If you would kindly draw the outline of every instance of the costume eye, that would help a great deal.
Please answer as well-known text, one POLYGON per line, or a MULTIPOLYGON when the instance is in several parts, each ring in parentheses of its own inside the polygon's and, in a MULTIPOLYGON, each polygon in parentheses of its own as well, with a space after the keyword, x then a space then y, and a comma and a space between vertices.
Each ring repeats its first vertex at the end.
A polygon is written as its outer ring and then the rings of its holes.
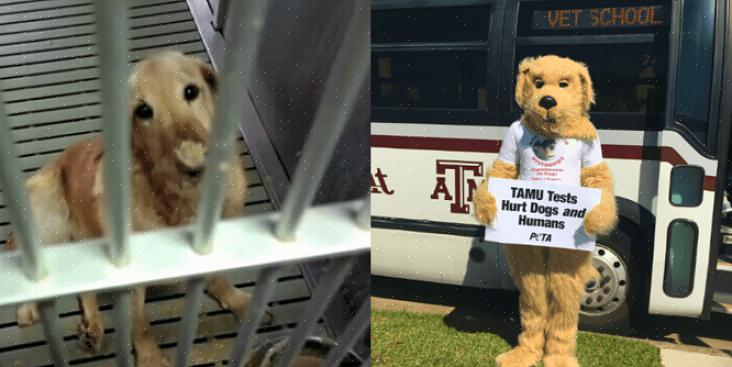
POLYGON ((536 79, 534 82, 536 88, 539 89, 543 87, 544 85, 544 81, 541 79, 536 79))
POLYGON ((560 81, 559 86, 561 88, 567 88, 569 85, 570 84, 566 81, 560 81))
POLYGON ((144 102, 139 105, 135 108, 134 114, 137 118, 144 119, 150 119, 153 115, 153 109, 146 103, 144 102))
POLYGON ((199 94, 199 88, 192 84, 190 84, 185 87, 184 92, 184 98, 189 102, 195 99, 196 99, 199 94))

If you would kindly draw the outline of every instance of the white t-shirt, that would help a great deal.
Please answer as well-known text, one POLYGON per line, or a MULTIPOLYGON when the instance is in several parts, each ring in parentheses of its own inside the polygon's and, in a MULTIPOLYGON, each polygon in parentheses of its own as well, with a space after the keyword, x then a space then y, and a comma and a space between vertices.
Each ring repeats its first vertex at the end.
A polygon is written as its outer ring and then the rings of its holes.
POLYGON ((502 143, 499 153, 498 159, 511 164, 520 166, 519 180, 546 181, 561 184, 580 186, 580 176, 581 168, 593 166, 602 162, 601 145, 599 139, 591 140, 583 140, 572 138, 565 139, 561 138, 549 138, 536 134, 530 130, 519 120, 511 125, 502 143))

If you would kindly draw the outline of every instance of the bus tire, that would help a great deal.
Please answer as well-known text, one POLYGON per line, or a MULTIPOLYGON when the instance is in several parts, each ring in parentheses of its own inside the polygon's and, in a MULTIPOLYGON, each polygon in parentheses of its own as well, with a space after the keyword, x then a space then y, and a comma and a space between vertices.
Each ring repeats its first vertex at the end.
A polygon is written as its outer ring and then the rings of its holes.
POLYGON ((639 259, 632 257, 631 236, 619 228, 608 235, 599 237, 592 258, 593 265, 600 273, 600 283, 588 284, 581 298, 579 325, 580 329, 590 331, 625 335, 633 332, 632 321, 637 318, 631 313, 638 311, 642 303, 640 296, 645 283, 641 278, 639 270, 639 259))

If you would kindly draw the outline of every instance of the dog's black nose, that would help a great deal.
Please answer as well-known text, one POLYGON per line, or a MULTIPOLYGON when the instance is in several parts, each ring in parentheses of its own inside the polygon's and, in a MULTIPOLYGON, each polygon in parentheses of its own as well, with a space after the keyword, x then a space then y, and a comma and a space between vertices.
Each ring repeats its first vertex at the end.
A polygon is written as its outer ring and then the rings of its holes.
POLYGON ((553 97, 549 96, 543 96, 539 102, 539 105, 544 108, 548 110, 556 106, 557 104, 556 100, 553 97))

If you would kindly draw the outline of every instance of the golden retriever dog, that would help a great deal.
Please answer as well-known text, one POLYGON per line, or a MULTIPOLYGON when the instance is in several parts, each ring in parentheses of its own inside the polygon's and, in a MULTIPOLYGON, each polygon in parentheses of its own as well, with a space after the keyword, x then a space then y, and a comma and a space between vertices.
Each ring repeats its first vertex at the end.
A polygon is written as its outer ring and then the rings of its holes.
MULTIPOLYGON (((129 79, 129 121, 132 125, 131 194, 131 210, 133 231, 145 231, 190 223, 194 220, 199 199, 201 180, 210 128, 213 121, 217 81, 216 73, 210 66, 198 60, 176 52, 166 51, 137 63, 129 79)), ((105 233, 105 195, 102 177, 104 158, 102 137, 98 137, 73 145, 27 180, 26 186, 42 242, 49 244, 100 237, 105 233)), ((149 324, 144 310, 145 288, 139 287, 132 290, 132 336, 138 366, 160 366, 169 364, 149 332, 149 324)), ((79 297, 83 315, 78 328, 82 348, 97 352, 101 349, 104 329, 95 294, 84 294, 79 297)), ((244 315, 251 296, 230 285, 222 276, 210 276, 207 281, 207 293, 224 308, 230 310, 241 320, 244 315)), ((243 215, 246 184, 242 161, 233 155, 227 181, 223 217, 243 215)), ((39 314, 35 304, 26 304, 19 307, 17 315, 19 326, 27 326, 39 322, 39 314)), ((6 247, 13 250, 16 246, 11 234, 6 247)))

